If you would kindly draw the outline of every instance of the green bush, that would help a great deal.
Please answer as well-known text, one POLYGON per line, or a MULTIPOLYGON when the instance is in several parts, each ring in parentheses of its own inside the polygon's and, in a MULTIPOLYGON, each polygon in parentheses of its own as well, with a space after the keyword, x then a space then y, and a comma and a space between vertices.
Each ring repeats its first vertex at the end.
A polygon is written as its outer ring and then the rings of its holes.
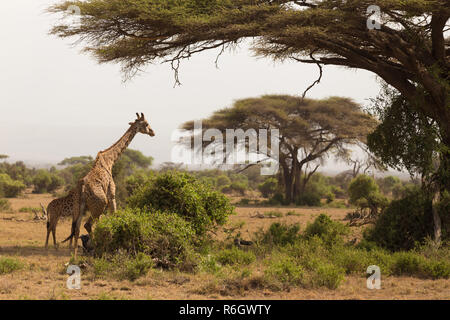
POLYGON ((14 271, 22 269, 23 267, 24 266, 22 262, 14 258, 0 257, 0 275, 10 273, 14 271))
POLYGON ((37 207, 23 207, 19 209, 19 212, 22 213, 26 213, 41 212, 42 209, 37 207))
POLYGON ((93 238, 96 256, 101 256, 110 254, 114 254, 121 251, 125 251, 129 254, 136 256, 140 253, 146 254, 152 257, 157 265, 166 268, 177 268, 185 270, 192 270, 195 266, 195 254, 193 249, 195 238, 195 233, 190 224, 176 214, 167 213, 156 211, 148 212, 138 209, 131 209, 129 208, 111 215, 103 216, 98 223, 94 231, 93 238))
POLYGON ((228 198, 219 192, 212 189, 211 187, 200 182, 193 176, 186 173, 172 171, 158 175, 156 178, 150 179, 129 198, 128 202, 131 207, 143 209, 146 208, 150 211, 166 211, 176 213, 192 225, 192 227, 198 235, 204 235, 208 231, 219 225, 223 225, 227 220, 228 216, 233 213, 234 209, 231 205, 228 198))
POLYGON ((139 278, 146 275, 151 268, 153 267, 154 263, 151 257, 143 253, 139 253, 134 256, 121 252, 111 256, 106 256, 92 260, 92 270, 95 276, 110 277, 120 280, 127 280, 134 281, 139 278))
POLYGON ((1 175, 0 173, 0 197, 13 198, 18 196, 21 192, 25 190, 26 187, 25 184, 20 181, 16 180, 14 180, 7 174, 2 173, 1 175))
POLYGON ((234 248, 222 250, 217 256, 217 261, 223 265, 248 265, 255 261, 256 258, 253 252, 247 252, 242 250, 235 247, 232 247, 234 248))
POLYGON ((304 235, 306 238, 310 238, 316 236, 323 240, 327 245, 332 245, 341 243, 343 241, 342 236, 348 234, 349 230, 348 227, 341 223, 333 221, 330 217, 325 214, 320 214, 314 221, 313 223, 308 223, 308 224, 305 230, 304 235))
POLYGON ((415 247, 416 242, 421 242, 428 236, 433 235, 433 223, 431 201, 420 192, 415 192, 403 199, 392 201, 375 223, 374 227, 365 231, 364 238, 375 243, 380 246, 393 251, 404 250, 409 250, 415 247))
POLYGON ((278 188, 278 183, 277 179, 273 178, 268 178, 262 183, 258 185, 258 190, 260 191, 264 198, 269 198, 275 194, 278 188))
POLYGON ((326 287, 330 289, 336 289, 345 278, 345 272, 344 268, 339 267, 329 263, 320 263, 317 267, 314 271, 315 271, 312 275, 311 283, 313 287, 326 287))
POLYGON ((398 275, 402 275, 417 276, 425 278, 439 279, 440 278, 450 278, 450 261, 446 260, 436 259, 427 259, 423 256, 415 252, 397 252, 393 254, 393 261, 392 270, 393 274, 398 275))
POLYGON ((8 200, 6 199, 0 199, 0 211, 7 211, 11 210, 11 206, 8 200))
POLYGON ((269 262, 269 264, 265 271, 265 276, 271 280, 274 279, 286 285, 302 285, 304 280, 304 271, 302 267, 298 265, 294 259, 286 255, 275 255, 269 262))
POLYGON ((301 206, 312 206, 317 207, 321 206, 321 195, 317 193, 309 191, 304 192, 304 193, 297 197, 296 201, 296 205, 301 206))
POLYGON ((298 224, 290 225, 283 224, 279 223, 273 223, 266 232, 261 232, 257 236, 257 240, 259 244, 266 245, 271 245, 284 246, 288 244, 293 244, 299 237, 300 226, 298 224))
POLYGON ((39 194, 56 191, 55 190, 60 187, 64 184, 64 179, 57 175, 46 170, 40 169, 33 178, 32 183, 33 181, 34 188, 33 192, 39 194))
POLYGON ((278 206, 280 205, 284 205, 286 201, 285 200, 283 194, 279 193, 275 193, 267 202, 268 205, 278 206))

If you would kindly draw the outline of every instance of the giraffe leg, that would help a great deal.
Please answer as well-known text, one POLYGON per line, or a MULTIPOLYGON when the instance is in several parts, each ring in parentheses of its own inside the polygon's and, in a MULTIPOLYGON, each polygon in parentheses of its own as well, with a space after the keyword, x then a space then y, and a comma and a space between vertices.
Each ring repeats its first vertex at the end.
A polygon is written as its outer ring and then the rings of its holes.
POLYGON ((108 204, 109 211, 112 213, 115 213, 117 211, 117 207, 115 198, 114 198, 110 200, 108 204))
POLYGON ((91 215, 88 220, 84 225, 85 230, 87 231, 89 235, 91 235, 93 222, 93 218, 91 215))
POLYGON ((78 243, 78 241, 80 230, 82 219, 82 215, 80 215, 76 223, 74 238, 74 259, 77 259, 78 243))
POLYGON ((48 243, 51 230, 49 226, 49 224, 47 224, 47 232, 45 246, 45 250, 48 250, 48 243))
POLYGON ((56 240, 56 226, 52 228, 52 231, 54 246, 57 251, 58 248, 56 240))

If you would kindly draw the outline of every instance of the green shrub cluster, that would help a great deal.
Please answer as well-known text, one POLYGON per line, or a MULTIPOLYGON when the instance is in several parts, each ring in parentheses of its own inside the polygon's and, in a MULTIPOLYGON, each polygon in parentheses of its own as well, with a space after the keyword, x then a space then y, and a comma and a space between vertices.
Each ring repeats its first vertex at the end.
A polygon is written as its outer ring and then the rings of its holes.
POLYGON ((125 280, 134 281, 143 276, 145 276, 154 265, 153 259, 149 256, 141 252, 133 256, 126 254, 120 253, 110 256, 106 256, 93 260, 91 269, 95 276, 110 277, 120 280, 125 280))
POLYGON ((152 179, 150 179, 129 198, 128 202, 131 207, 136 208, 145 209, 151 212, 156 211, 165 211, 175 213, 190 223, 197 235, 205 235, 207 231, 211 230, 218 225, 222 225, 227 221, 227 217, 233 213, 234 209, 231 205, 228 198, 221 193, 212 189, 210 186, 201 182, 193 176, 182 172, 170 171, 161 174, 152 179))
POLYGON ((8 200, 6 199, 0 199, 0 211, 7 211, 11 210, 11 206, 8 200))
POLYGON ((226 249, 222 250, 217 254, 216 258, 219 263, 223 265, 248 265, 255 261, 256 258, 254 253, 249 251, 244 251, 236 247, 232 247, 231 249, 226 249))
POLYGON ((34 186, 33 192, 40 194, 54 191, 60 187, 64 185, 64 179, 55 173, 50 172, 42 169, 43 170, 38 170, 32 181, 34 186))
POLYGON ((305 238, 310 238, 316 236, 323 240, 327 245, 332 245, 341 243, 343 241, 342 236, 349 233, 349 228, 341 223, 331 220, 331 218, 325 214, 320 214, 313 223, 309 223, 306 228, 304 234, 305 238))
POLYGON ((373 228, 367 229, 364 235, 365 239, 375 242, 378 245, 393 251, 404 250, 409 250, 415 247, 416 243, 422 241, 428 236, 433 235, 433 223, 431 201, 421 192, 414 192, 403 199, 392 201, 390 205, 386 208, 384 212, 377 220, 373 228))
POLYGON ((20 260, 13 258, 4 257, 0 257, 0 275, 10 273, 21 269, 25 266, 24 265, 20 260))
POLYGON ((102 256, 125 252, 133 256, 143 253, 152 257, 156 265, 166 268, 176 268, 184 270, 192 270, 195 266, 195 254, 194 250, 195 232, 190 224, 176 214, 166 212, 154 211, 147 211, 136 208, 128 208, 113 214, 102 217, 94 230, 93 237, 96 256, 102 256))
POLYGON ((0 173, 0 197, 13 198, 18 196, 21 192, 25 190, 26 186, 24 183, 18 180, 13 180, 9 175, 4 173, 0 173))

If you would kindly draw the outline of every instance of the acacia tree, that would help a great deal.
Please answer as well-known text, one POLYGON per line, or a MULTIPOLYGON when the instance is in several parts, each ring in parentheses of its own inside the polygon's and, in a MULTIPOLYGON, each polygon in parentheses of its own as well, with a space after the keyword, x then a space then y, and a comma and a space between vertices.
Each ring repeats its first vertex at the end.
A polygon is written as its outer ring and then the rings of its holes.
MULTIPOLYGON (((279 129, 279 147, 278 160, 281 171, 279 176, 280 184, 284 186, 286 203, 290 203, 295 200, 296 196, 301 195, 311 177, 317 170, 326 157, 333 153, 339 157, 347 156, 351 146, 365 141, 366 135, 374 129, 377 123, 372 117, 361 111, 359 105, 346 98, 333 97, 322 100, 315 100, 283 95, 269 95, 259 98, 249 98, 236 101, 233 106, 216 112, 209 118, 202 121, 202 132, 195 132, 194 121, 186 122, 182 128, 190 131, 189 143, 199 134, 203 135, 207 129, 216 129, 223 133, 230 129, 241 129, 247 133, 236 137, 237 143, 245 146, 250 152, 255 152, 263 155, 263 159, 268 159, 273 156, 272 143, 265 151, 258 148, 249 150, 249 143, 251 139, 252 130, 265 129, 269 131, 275 129, 279 129)), ((209 139, 201 139, 203 150, 221 150, 226 158, 232 150, 225 150, 227 146, 222 139, 214 139, 211 143, 209 139)), ((253 135, 258 134, 254 130, 253 135)))
POLYGON ((450 159, 449 50, 449 39, 445 37, 450 16, 450 7, 447 0, 302 0, 294 1, 272 0, 193 0, 177 1, 155 0, 87 0, 83 1, 66 1, 49 8, 51 12, 65 12, 70 5, 79 6, 81 13, 80 23, 63 22, 52 29, 51 33, 61 37, 74 37, 87 42, 86 50, 94 55, 99 62, 117 62, 122 64, 125 74, 130 75, 149 63, 160 61, 170 62, 177 72, 180 61, 202 51, 215 48, 224 48, 249 38, 254 40, 253 48, 258 55, 272 57, 276 59, 294 59, 300 62, 322 65, 334 65, 367 70, 376 74, 399 92, 408 102, 409 107, 435 122, 441 138, 440 176, 437 189, 442 193, 450 190, 450 179, 444 179, 450 171, 450 159), (383 14, 380 29, 371 29, 366 26, 371 14, 367 8, 377 4, 383 14))

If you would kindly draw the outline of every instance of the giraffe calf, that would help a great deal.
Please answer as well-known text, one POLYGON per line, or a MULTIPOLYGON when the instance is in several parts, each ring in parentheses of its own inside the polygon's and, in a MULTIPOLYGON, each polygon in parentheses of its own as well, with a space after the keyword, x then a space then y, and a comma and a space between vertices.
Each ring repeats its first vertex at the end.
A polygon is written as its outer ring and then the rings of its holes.
MULTIPOLYGON (((53 236, 53 240, 55 248, 57 249, 56 236, 56 227, 58 222, 61 217, 70 217, 74 215, 72 210, 77 209, 78 203, 76 200, 76 194, 75 190, 71 190, 67 196, 53 200, 48 204, 47 211, 41 203, 42 210, 47 217, 47 232, 46 239, 45 248, 48 249, 48 244, 50 232, 51 232, 53 236)), ((68 247, 72 248, 72 238, 68 247)))

